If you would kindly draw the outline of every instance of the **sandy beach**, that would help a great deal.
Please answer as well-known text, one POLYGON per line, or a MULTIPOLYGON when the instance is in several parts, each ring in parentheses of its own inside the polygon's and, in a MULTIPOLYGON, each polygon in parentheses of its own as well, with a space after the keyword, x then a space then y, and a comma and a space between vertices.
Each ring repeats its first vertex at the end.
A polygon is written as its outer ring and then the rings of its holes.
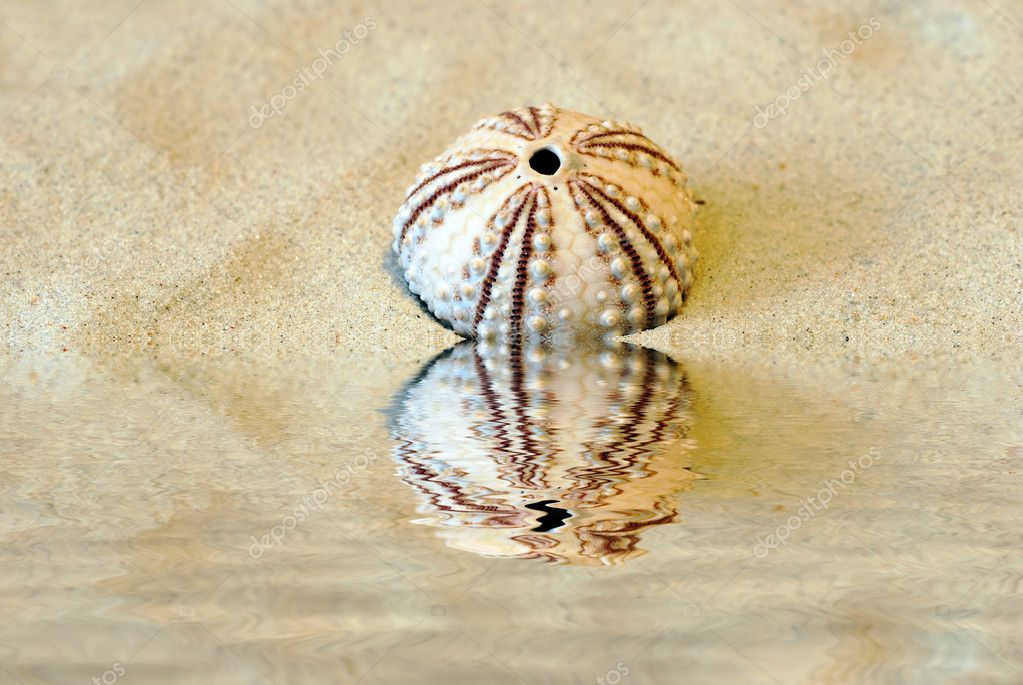
POLYGON ((1010 3, 846 3, 839 7, 765 2, 676 8, 664 3, 620 4, 594 12, 572 3, 532 13, 523 5, 372 3, 341 7, 234 2, 185 7, 113 2, 75 10, 58 22, 37 6, 10 6, 3 12, 0 165, 5 287, 0 300, 7 352, 206 355, 368 354, 417 359, 456 340, 426 315, 398 277, 390 251, 390 220, 416 170, 480 117, 526 103, 545 102, 637 123, 682 161, 703 204, 696 242, 702 256, 694 292, 680 317, 641 339, 665 347, 727 354, 738 349, 784 350, 864 358, 961 351, 984 355, 1017 354, 1022 343, 1020 234, 1023 133, 1019 118, 1021 17, 1010 3), (323 51, 333 63, 301 89, 287 88, 323 51), (281 113, 252 117, 273 99, 281 113))

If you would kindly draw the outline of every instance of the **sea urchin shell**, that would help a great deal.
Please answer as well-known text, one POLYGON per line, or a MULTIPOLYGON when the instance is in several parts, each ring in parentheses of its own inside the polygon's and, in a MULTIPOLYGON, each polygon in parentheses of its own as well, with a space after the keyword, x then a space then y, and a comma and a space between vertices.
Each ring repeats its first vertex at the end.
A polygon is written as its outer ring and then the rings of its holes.
POLYGON ((633 125, 601 120, 549 105, 516 109, 479 122, 438 158, 422 168, 394 221, 394 248, 410 287, 437 317, 462 335, 501 340, 542 339, 581 333, 629 333, 660 325, 677 313, 692 281, 697 252, 691 243, 696 211, 681 166, 633 125))

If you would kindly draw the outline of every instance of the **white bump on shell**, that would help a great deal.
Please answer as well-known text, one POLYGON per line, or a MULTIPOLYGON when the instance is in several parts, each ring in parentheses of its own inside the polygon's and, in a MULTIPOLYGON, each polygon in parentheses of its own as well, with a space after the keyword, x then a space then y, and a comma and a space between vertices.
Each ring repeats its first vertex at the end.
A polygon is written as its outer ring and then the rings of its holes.
POLYGON ((608 309, 604 311, 600 316, 599 320, 599 324, 605 328, 612 328, 618 326, 621 320, 620 314, 617 311, 608 309))
POLYGON ((623 285, 620 291, 620 296, 623 302, 630 304, 637 301, 642 292, 639 286, 634 283, 628 283, 623 285))
POLYGON ((610 265, 610 271, 615 277, 621 279, 625 277, 628 272, 628 269, 625 260, 621 258, 615 258, 610 265))
POLYGON ((537 259, 530 262, 529 267, 530 272, 536 281, 544 281, 551 273, 550 263, 542 259, 537 259))
POLYGON ((527 324, 532 331, 537 332, 544 332, 547 328, 547 320, 540 316, 533 316, 528 319, 527 324))

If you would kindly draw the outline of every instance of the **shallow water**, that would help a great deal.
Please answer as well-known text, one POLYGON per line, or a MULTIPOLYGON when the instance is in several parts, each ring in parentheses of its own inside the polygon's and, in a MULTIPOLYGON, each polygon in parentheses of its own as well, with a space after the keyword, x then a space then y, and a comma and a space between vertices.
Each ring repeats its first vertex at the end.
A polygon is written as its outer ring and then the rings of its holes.
POLYGON ((568 355, 512 355, 462 345, 417 368, 348 361, 260 364, 223 360, 155 359, 120 362, 14 359, 5 362, 0 441, 0 588, 0 683, 399 683, 1023 683, 1023 563, 1020 559, 1021 413, 1018 378, 993 364, 953 365, 923 362, 829 369, 675 359, 639 348, 568 355))

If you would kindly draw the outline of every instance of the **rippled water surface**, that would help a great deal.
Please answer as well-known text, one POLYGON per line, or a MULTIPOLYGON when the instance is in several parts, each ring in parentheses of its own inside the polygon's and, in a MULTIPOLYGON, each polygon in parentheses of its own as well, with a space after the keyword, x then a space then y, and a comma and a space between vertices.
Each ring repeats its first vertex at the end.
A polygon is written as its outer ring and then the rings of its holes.
POLYGON ((0 683, 367 683, 1023 683, 1023 596, 1020 390, 1015 370, 925 362, 823 369, 673 359, 645 348, 514 354, 465 344, 415 368, 355 360, 268 365, 222 360, 7 360, 0 417, 0 608, 0 683))

